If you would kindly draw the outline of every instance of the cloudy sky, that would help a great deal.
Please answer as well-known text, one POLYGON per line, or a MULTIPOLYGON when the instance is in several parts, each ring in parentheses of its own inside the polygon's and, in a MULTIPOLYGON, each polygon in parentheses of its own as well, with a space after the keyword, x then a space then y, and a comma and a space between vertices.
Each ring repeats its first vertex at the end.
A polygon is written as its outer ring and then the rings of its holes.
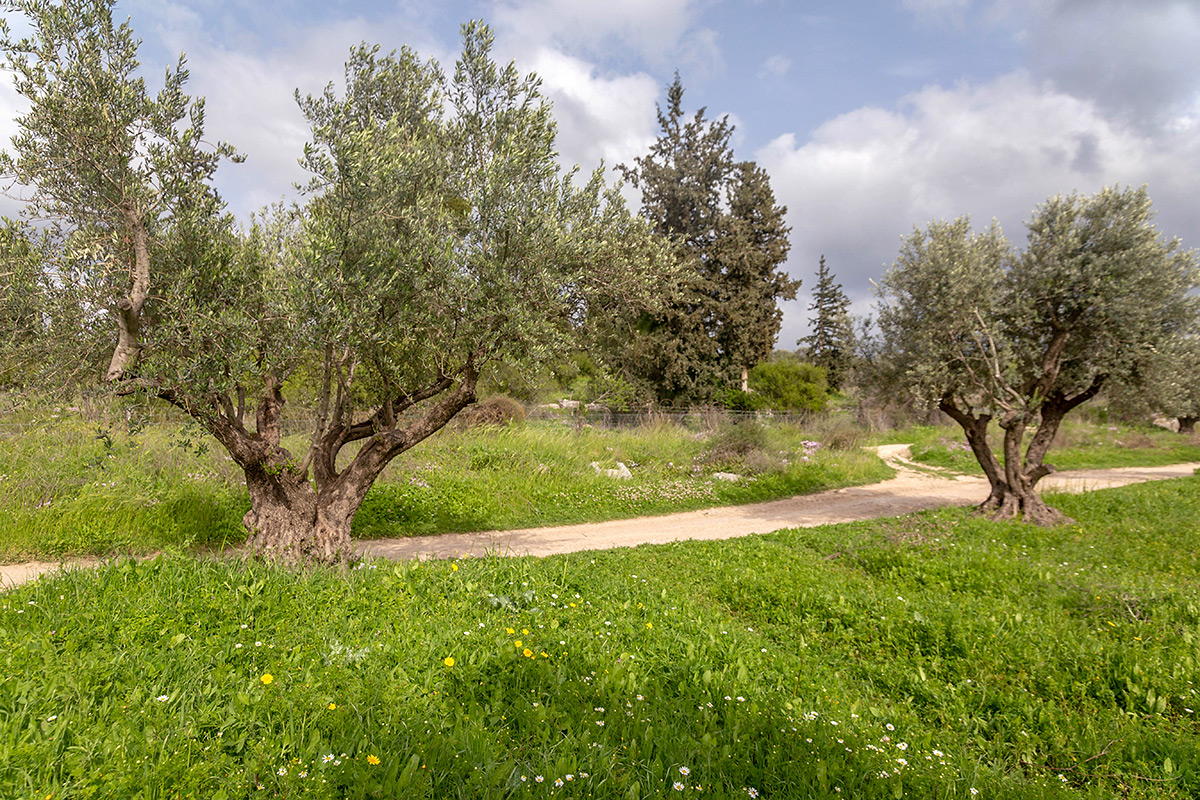
MULTIPOLYGON (((314 93, 338 76, 350 46, 364 40, 392 49, 407 44, 447 65, 454 63, 460 23, 482 18, 496 29, 498 55, 540 75, 557 111, 562 161, 586 167, 627 162, 644 153, 656 135, 655 106, 677 69, 686 89, 685 106, 735 121, 735 155, 764 165, 793 228, 789 273, 804 280, 799 300, 787 304, 779 346, 790 350, 806 328, 812 274, 822 253, 862 314, 870 311, 871 284, 895 258, 901 236, 933 219, 969 214, 980 228, 995 216, 1017 244, 1035 205, 1054 193, 1092 192, 1107 184, 1148 185, 1163 233, 1200 245, 1200 0, 405 0, 358 2, 343 0, 128 0, 117 5, 143 40, 143 62, 154 77, 182 51, 188 56, 193 94, 207 96, 210 136, 230 141, 248 157, 244 164, 222 167, 219 187, 240 215, 287 195, 303 175, 296 162, 308 135, 292 92, 314 93)), ((18 101, 7 82, 0 86, 0 138, 7 143, 18 101)))

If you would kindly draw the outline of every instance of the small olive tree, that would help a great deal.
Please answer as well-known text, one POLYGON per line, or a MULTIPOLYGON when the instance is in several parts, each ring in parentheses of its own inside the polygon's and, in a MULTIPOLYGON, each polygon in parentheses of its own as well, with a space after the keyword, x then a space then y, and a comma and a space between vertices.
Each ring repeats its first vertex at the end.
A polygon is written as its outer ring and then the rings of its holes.
POLYGON ((1034 211, 1025 252, 1014 252, 996 225, 974 234, 967 219, 933 223, 906 238, 897 261, 881 282, 879 320, 887 354, 919 397, 942 410, 960 425, 992 488, 980 509, 998 518, 1023 517, 1039 524, 1054 524, 1066 518, 1043 503, 1034 488, 1054 467, 1044 461, 1064 416, 1097 394, 1106 381, 1131 374, 1158 345, 1186 326, 1194 308, 1187 294, 1196 282, 1195 259, 1175 241, 1164 241, 1151 222, 1151 203, 1145 190, 1107 188, 1088 198, 1076 195, 1052 197, 1034 211), (1003 432, 1002 454, 994 453, 986 435, 993 419, 1003 432))
MULTIPOLYGON (((407 49, 385 56, 367 45, 354 48, 346 66, 344 90, 297 99, 313 130, 301 161, 313 175, 304 205, 263 214, 245 234, 236 230, 209 181, 230 146, 203 146, 203 106, 182 94, 187 75, 182 60, 153 98, 138 75, 137 46, 128 24, 112 23, 113 0, 18 0, 8 6, 27 15, 35 32, 19 41, 4 33, 3 48, 20 92, 32 103, 4 163, 33 193, 30 213, 53 221, 60 233, 43 257, 83 276, 71 285, 87 315, 116 335, 106 377, 118 392, 141 392, 180 407, 215 437, 244 472, 252 506, 244 519, 253 551, 283 562, 338 561, 350 555, 350 524, 369 487, 393 458, 433 434, 475 399, 476 381, 487 364, 537 362, 564 350, 607 302, 651 303, 654 282, 672 277, 673 263, 598 172, 582 185, 555 163, 555 125, 537 79, 491 61, 491 31, 474 23, 463 28, 463 51, 451 75, 407 49), (283 445, 284 400, 308 388, 316 417, 305 447, 294 452, 283 445)), ((80 345, 66 340, 53 354, 64 365, 79 355, 80 345)))

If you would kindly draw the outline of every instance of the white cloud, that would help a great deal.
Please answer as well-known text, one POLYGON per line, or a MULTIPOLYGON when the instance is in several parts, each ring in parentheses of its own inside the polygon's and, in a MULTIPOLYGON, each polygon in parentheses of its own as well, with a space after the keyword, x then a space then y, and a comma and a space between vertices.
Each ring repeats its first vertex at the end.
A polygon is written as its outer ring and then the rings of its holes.
POLYGON ((954 26, 960 26, 965 23, 966 15, 972 4, 972 0, 903 0, 902 4, 904 8, 915 15, 924 22, 936 24, 950 24, 954 26))
POLYGON ((12 82, 12 74, 7 71, 0 71, 0 141, 7 150, 12 137, 18 132, 15 116, 28 110, 28 104, 17 92, 12 82))
POLYGON ((906 10, 919 14, 934 14, 960 12, 966 10, 971 4, 971 0, 903 0, 902 5, 906 10))
MULTIPOLYGON (((15 117, 28 110, 28 104, 17 92, 12 83, 11 73, 0 70, 0 149, 12 153, 11 142, 12 138, 18 131, 15 117)), ((26 193, 24 187, 12 186, 12 177, 0 174, 0 215, 16 219, 25 205, 21 198, 26 193)))
POLYGON ((792 60, 784 55, 776 54, 766 59, 760 67, 757 73, 758 77, 765 78, 781 79, 785 77, 792 66, 792 60))
POLYGON ((1023 16, 1031 70, 1052 80, 1064 91, 1098 101, 1108 111, 1147 129, 1159 127, 1200 99, 1200 4, 1183 0, 1140 0, 1136 4, 1118 0, 1061 0, 1051 3, 1027 1, 1023 16))
POLYGON ((722 68, 716 32, 694 26, 702 0, 611 0, 603 4, 588 0, 495 0, 492 20, 495 25, 497 56, 505 60, 514 59, 522 71, 535 71, 542 79, 546 96, 552 101, 559 130, 558 147, 563 165, 579 164, 588 171, 603 159, 610 167, 620 163, 631 164, 633 159, 645 153, 656 135, 655 103, 663 91, 661 82, 636 66, 643 64, 659 70, 677 66, 699 75, 722 68))
MULTIPOLYGON (((809 277, 822 253, 849 293, 861 303, 869 293, 868 279, 880 276, 896 255, 900 237, 933 219, 969 214, 977 227, 997 217, 1014 245, 1024 244, 1024 225, 1036 204, 1056 193, 1092 192, 1107 184, 1149 185, 1163 231, 1200 245, 1200 230, 1194 214, 1193 188, 1200 180, 1200 122, 1181 118, 1175 133, 1154 138, 1110 120, 1094 102, 1079 99, 1017 73, 980 86, 930 87, 905 98, 895 111, 867 106, 826 122, 804 143, 793 134, 782 135, 759 150, 755 157, 771 175, 777 197, 789 207, 793 246, 791 261, 793 277, 809 277)), ((785 333, 802 329, 807 314, 799 301, 786 307, 785 333)))
POLYGON ((599 75, 595 66, 552 49, 543 48, 520 67, 536 72, 542 77, 545 94, 553 103, 559 134, 557 143, 564 165, 580 164, 586 171, 597 166, 602 159, 611 167, 619 163, 628 163, 645 152, 654 138, 655 114, 653 105, 660 88, 653 78, 642 73, 608 78, 599 75))
POLYGON ((606 55, 608 49, 617 46, 630 49, 651 63, 659 63, 677 52, 693 46, 696 37, 705 38, 708 33, 691 31, 692 18, 698 5, 697 0, 608 0, 604 2, 588 0, 497 0, 494 12, 495 25, 509 37, 541 45, 557 46, 571 52, 580 52, 594 56, 606 55))

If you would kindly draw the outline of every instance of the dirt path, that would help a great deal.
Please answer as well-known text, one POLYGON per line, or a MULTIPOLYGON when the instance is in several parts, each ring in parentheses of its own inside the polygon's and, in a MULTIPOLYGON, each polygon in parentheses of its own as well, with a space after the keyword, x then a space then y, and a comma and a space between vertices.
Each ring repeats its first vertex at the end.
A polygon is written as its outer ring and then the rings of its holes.
MULTIPOLYGON (((987 495, 988 488, 984 477, 947 475, 909 461, 909 445, 888 445, 877 448, 880 456, 897 471, 894 478, 877 484, 841 489, 769 502, 607 522, 515 530, 359 541, 355 549, 364 556, 397 559, 458 557, 490 554, 543 556, 571 552, 694 539, 701 540, 725 539, 782 529, 870 519, 947 506, 979 504, 987 495)), ((1079 492, 1192 475, 1200 463, 1187 463, 1166 466, 1072 471, 1049 476, 1040 483, 1042 491, 1079 492)), ((54 569, 91 567, 98 559, 78 559, 66 563, 36 562, 0 566, 0 589, 18 585, 54 569)))

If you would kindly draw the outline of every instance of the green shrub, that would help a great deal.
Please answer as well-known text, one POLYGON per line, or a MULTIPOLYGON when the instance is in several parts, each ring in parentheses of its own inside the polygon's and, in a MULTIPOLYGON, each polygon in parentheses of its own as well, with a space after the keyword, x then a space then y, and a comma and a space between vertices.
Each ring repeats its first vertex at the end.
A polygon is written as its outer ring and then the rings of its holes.
POLYGON ((765 407, 781 411, 822 411, 828 402, 828 388, 825 370, 815 365, 788 361, 761 363, 749 372, 749 383, 751 390, 761 398, 765 407))
POLYGON ((765 396, 732 388, 722 388, 715 394, 715 401, 719 406, 732 411, 750 412, 763 410, 769 407, 769 401, 765 396))

